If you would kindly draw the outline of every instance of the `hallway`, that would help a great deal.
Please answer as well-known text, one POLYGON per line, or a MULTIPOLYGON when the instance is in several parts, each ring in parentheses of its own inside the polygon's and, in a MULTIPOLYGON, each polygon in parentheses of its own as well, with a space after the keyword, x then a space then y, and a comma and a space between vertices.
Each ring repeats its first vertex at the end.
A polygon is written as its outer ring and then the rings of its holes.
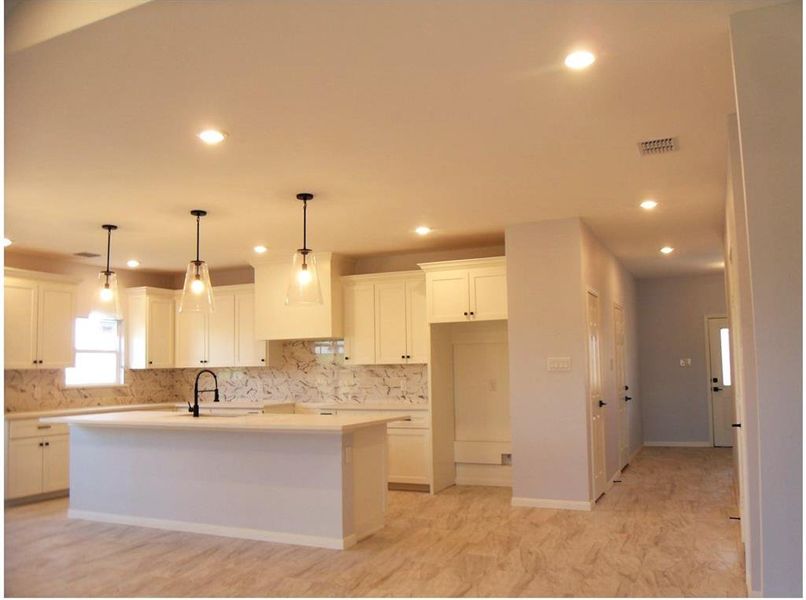
POLYGON ((65 499, 5 509, 6 596, 412 596, 745 596, 743 560, 738 521, 728 519, 735 514, 731 449, 644 447, 616 485, 588 512, 510 507, 509 488, 453 487, 436 496, 407 492, 390 492, 386 529, 346 552, 67 520, 65 499))

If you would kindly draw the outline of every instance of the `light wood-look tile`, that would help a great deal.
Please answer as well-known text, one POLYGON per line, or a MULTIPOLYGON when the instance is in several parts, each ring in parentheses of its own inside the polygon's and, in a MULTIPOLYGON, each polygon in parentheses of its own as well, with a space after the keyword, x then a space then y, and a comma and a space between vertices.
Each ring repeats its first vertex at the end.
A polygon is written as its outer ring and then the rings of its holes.
POLYGON ((510 507, 511 491, 505 488, 455 487, 435 496, 412 492, 390 492, 386 528, 348 551, 335 551, 66 519, 67 500, 61 499, 5 510, 5 587, 7 596, 743 596, 745 592, 739 524, 728 517, 735 513, 730 450, 705 448, 646 448, 591 512, 510 507))

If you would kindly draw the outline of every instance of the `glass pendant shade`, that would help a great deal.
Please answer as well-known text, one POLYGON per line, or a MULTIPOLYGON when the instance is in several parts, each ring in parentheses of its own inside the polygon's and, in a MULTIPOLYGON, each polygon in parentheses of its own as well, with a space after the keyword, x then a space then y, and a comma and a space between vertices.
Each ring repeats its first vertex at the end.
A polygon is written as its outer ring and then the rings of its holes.
POLYGON ((104 318, 117 319, 122 319, 120 308, 117 277, 115 272, 107 271, 101 271, 98 276, 98 286, 93 296, 93 300, 91 304, 90 315, 104 318))
POLYGON ((214 306, 213 293, 207 263, 199 260, 194 260, 189 263, 187 269, 181 298, 179 308, 179 312, 214 312, 214 306))
POLYGON ((292 306, 316 305, 323 303, 316 259, 313 254, 296 251, 293 256, 291 272, 286 299, 286 304, 292 306))

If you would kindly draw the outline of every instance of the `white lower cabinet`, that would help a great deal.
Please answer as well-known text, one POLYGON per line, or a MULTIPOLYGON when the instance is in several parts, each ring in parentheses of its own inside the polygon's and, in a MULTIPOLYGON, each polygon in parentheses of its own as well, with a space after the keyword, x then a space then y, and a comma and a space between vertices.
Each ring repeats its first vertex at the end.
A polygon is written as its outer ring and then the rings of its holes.
POLYGON ((429 484, 428 468, 428 429, 415 429, 395 428, 388 426, 388 482, 393 483, 416 484, 429 484))
POLYGON ((62 491, 69 489, 69 436, 66 425, 43 425, 36 419, 7 422, 6 487, 5 499, 16 499, 45 493, 62 491))

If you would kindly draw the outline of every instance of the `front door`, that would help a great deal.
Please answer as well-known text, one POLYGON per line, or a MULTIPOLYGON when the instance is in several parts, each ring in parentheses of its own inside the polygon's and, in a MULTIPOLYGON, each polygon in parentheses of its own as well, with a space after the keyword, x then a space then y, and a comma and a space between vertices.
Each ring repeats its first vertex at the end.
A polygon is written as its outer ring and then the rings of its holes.
POLYGON ((593 499, 597 499, 604 493, 606 485, 605 418, 605 408, 606 404, 603 400, 601 381, 600 352, 600 321, 599 298, 595 293, 587 292, 588 346, 588 385, 591 420, 593 470, 593 499))
POLYGON ((732 426, 734 419, 734 399, 730 350, 730 333, 727 317, 711 317, 707 318, 709 362, 709 392, 711 403, 714 447, 734 447, 734 434, 732 426))

